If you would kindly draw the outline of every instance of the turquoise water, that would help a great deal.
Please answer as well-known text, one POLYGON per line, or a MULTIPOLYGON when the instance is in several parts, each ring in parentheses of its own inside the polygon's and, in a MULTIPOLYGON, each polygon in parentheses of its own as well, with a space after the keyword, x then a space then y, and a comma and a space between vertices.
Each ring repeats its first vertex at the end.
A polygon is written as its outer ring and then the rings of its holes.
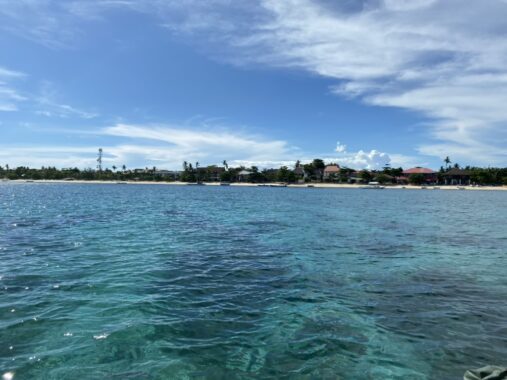
POLYGON ((507 192, 320 189, 90 185, 0 184, 0 372, 14 371, 16 379, 413 379, 460 379, 466 369, 489 364, 507 364, 507 192))

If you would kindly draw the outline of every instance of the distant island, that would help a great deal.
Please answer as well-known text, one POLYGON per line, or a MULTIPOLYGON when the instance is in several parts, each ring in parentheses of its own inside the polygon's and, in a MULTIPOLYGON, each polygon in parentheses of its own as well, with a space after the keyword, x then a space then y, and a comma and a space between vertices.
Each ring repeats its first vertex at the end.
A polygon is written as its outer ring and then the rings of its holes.
POLYGON ((319 158, 307 163, 296 161, 293 167, 282 166, 276 169, 266 169, 260 170, 257 166, 245 167, 230 167, 225 160, 220 166, 212 165, 201 167, 198 162, 193 164, 185 161, 181 170, 166 170, 152 167, 129 169, 124 165, 120 167, 102 168, 102 163, 96 168, 81 169, 77 168, 69 168, 43 167, 39 169, 20 166, 12 169, 9 165, 0 166, 0 179, 7 180, 37 180, 124 181, 157 182, 214 183, 275 183, 298 184, 363 184, 374 181, 384 185, 406 185, 429 186, 433 185, 476 186, 500 186, 507 185, 507 168, 500 168, 462 167, 458 164, 452 165, 448 156, 439 170, 421 167, 407 168, 393 168, 388 165, 378 170, 356 170, 342 166, 333 162, 327 163, 319 158))

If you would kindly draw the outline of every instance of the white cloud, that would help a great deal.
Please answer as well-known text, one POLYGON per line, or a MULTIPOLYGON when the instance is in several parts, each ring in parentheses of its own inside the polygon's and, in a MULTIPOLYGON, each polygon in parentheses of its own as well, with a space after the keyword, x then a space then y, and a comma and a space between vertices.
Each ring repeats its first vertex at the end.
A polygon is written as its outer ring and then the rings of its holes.
POLYGON ((385 8, 394 11, 403 11, 419 9, 428 7, 436 3, 436 0, 384 0, 385 8))
POLYGON ((419 152, 438 156, 453 155, 456 160, 470 160, 478 164, 507 164, 505 148, 507 141, 507 34, 507 2, 500 0, 473 2, 461 0, 388 0, 345 2, 334 2, 319 0, 260 0, 248 2, 233 2, 229 0, 197 1, 148 0, 72 1, 64 4, 50 0, 9 2, 4 0, 0 11, 4 16, 3 29, 54 46, 75 35, 75 19, 96 20, 106 16, 109 10, 119 8, 150 14, 172 32, 200 37, 216 56, 237 64, 259 64, 303 70, 337 81, 332 90, 341 96, 356 97, 369 104, 401 108, 422 113, 433 121, 429 125, 429 135, 436 143, 419 145, 419 152))
POLYGON ((95 167, 95 160, 99 146, 103 148, 105 165, 110 166, 114 165, 119 166, 124 164, 130 167, 156 166, 161 168, 180 169, 183 161, 200 162, 204 165, 213 164, 221 164, 224 159, 233 165, 247 162, 262 167, 278 166, 292 160, 297 154, 297 149, 289 146, 285 141, 268 139, 264 137, 248 134, 237 130, 213 127, 203 128, 192 127, 117 124, 92 133, 88 131, 81 137, 86 138, 93 138, 95 145, 88 145, 84 147, 45 146, 16 147, 6 145, 0 149, 0 162, 7 162, 12 166, 24 165, 37 167, 44 165, 91 167, 95 167), (115 143, 111 143, 111 137, 114 137, 115 143))
POLYGON ((338 141, 335 149, 335 152, 341 153, 345 152, 347 148, 346 145, 342 144, 338 141))
POLYGON ((12 81, 25 77, 25 74, 20 72, 14 71, 1 67, 0 68, 0 111, 9 112, 18 110, 18 103, 26 100, 26 97, 22 96, 17 89, 14 88, 12 81))
POLYGON ((346 145, 337 142, 337 147, 335 148, 335 152, 340 154, 336 157, 326 157, 325 162, 335 162, 342 166, 357 169, 379 169, 383 167, 387 164, 391 164, 391 158, 389 154, 374 149, 369 151, 360 150, 355 152, 348 152, 346 145))
POLYGON ((112 127, 104 128, 103 133, 114 136, 119 136, 138 140, 153 140, 166 143, 175 151, 183 153, 186 158, 192 160, 211 155, 224 156, 228 159, 234 159, 240 157, 249 160, 268 160, 286 155, 291 149, 284 140, 270 140, 260 137, 218 128, 210 129, 195 129, 166 126, 142 126, 123 124, 118 124, 112 127))
POLYGON ((91 112, 84 111, 68 105, 64 104, 53 103, 45 101, 43 102, 39 100, 39 105, 43 105, 44 109, 37 110, 36 113, 43 116, 50 117, 66 118, 74 116, 85 119, 91 119, 96 118, 100 114, 91 112))
MULTIPOLYGON (((130 168, 150 166, 171 169, 180 169, 183 161, 194 162, 198 161, 203 165, 221 165, 223 160, 227 160, 230 166, 256 166, 260 168, 277 168, 281 166, 293 167, 297 159, 306 164, 317 157, 323 158, 326 163, 334 162, 342 166, 358 169, 379 169, 387 165, 409 167, 423 164, 417 158, 398 154, 390 154, 373 149, 368 151, 347 151, 344 144, 337 144, 341 149, 333 154, 311 154, 290 146, 287 142, 249 134, 242 132, 237 129, 218 127, 195 127, 168 125, 145 125, 118 124, 93 131, 72 130, 76 134, 80 134, 83 140, 90 138, 94 141, 94 145, 89 144, 82 146, 0 146, 0 163, 8 163, 11 167, 20 166, 40 167, 45 166, 95 168, 98 148, 102 147, 104 154, 103 162, 106 167, 126 165, 130 168)), ((62 133, 59 129, 52 133, 62 133)))
POLYGON ((450 149, 448 153, 483 164, 506 164, 505 147, 507 122, 507 85, 507 23, 507 5, 505 1, 467 2, 460 0, 403 0, 359 1, 352 5, 314 0, 258 0, 240 11, 255 15, 251 23, 242 22, 244 14, 229 10, 230 2, 213 1, 213 22, 205 22, 206 8, 193 1, 186 2, 181 8, 175 8, 174 2, 156 2, 159 16, 170 20, 170 29, 179 33, 200 33, 211 42, 220 41, 221 57, 236 64, 261 64, 299 69, 336 80, 333 90, 341 96, 356 97, 371 105, 397 107, 419 112, 431 119, 429 136, 437 143, 419 146, 419 152, 441 152, 437 147, 450 149), (471 158, 466 152, 471 150, 476 153, 471 158))
POLYGON ((378 169, 391 162, 391 159, 387 153, 381 152, 374 150, 367 152, 361 150, 341 160, 347 166, 355 168, 378 169))
POLYGON ((59 101, 58 100, 61 96, 58 92, 55 85, 48 81, 42 81, 39 95, 35 98, 37 111, 36 114, 48 117, 67 118, 76 117, 84 119, 92 119, 98 117, 98 113, 82 110, 59 101))
POLYGON ((0 67, 0 79, 13 78, 21 78, 26 76, 24 73, 7 69, 8 68, 0 67))
MULTIPOLYGON (((248 48, 256 50, 259 60, 270 64, 301 68, 343 82, 334 90, 341 95, 357 96, 370 104, 403 108, 420 112, 434 119, 430 136, 443 143, 434 145, 451 149, 453 154, 466 159, 470 150, 474 151, 473 161, 485 163, 507 163, 504 144, 494 143, 490 136, 501 136, 504 142, 507 125, 507 85, 507 43, 505 37, 507 26, 504 21, 507 16, 507 5, 497 1, 488 1, 487 5, 480 3, 465 3, 458 1, 413 1, 387 0, 378 6, 369 5, 358 12, 341 12, 310 0, 291 0, 285 1, 265 0, 261 4, 275 16, 255 35, 250 37, 248 48)), ((431 149, 432 145, 420 146, 420 152, 440 154, 441 150, 431 149)))

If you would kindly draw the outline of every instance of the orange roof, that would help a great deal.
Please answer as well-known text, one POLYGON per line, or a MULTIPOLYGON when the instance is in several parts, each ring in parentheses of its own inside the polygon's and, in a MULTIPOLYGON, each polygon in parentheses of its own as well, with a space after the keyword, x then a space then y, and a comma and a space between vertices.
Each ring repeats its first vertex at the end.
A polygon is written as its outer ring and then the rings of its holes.
POLYGON ((324 172, 327 173, 336 173, 340 172, 340 168, 339 165, 329 165, 325 167, 324 172))
POLYGON ((432 170, 433 169, 419 167, 415 167, 415 168, 408 169, 403 171, 403 174, 433 174, 436 172, 432 170))

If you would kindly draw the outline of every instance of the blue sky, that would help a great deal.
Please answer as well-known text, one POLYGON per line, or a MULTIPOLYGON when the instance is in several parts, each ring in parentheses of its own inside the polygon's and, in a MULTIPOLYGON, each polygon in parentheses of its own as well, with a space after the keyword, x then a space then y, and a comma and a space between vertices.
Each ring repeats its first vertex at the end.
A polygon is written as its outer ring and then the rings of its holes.
POLYGON ((365 0, 332 2, 327 0, 265 0, 238 2, 223 0, 198 1, 142 0, 0 0, 0 164, 39 166, 43 165, 93 167, 98 147, 104 148, 106 166, 180 168, 183 160, 218 165, 225 159, 230 163, 268 167, 319 157, 355 168, 376 168, 387 164, 406 167, 418 165, 439 168, 445 155, 463 165, 507 166, 507 23, 507 1, 489 0, 479 3, 450 0, 365 0))

